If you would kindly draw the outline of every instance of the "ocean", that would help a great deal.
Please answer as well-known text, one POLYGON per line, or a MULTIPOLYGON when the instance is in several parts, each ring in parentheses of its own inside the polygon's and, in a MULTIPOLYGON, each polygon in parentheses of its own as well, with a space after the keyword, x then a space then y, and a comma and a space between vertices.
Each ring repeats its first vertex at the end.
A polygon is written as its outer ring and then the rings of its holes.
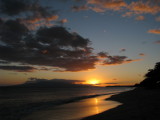
POLYGON ((126 91, 133 89, 134 88, 126 87, 103 87, 105 88, 99 87, 87 87, 65 88, 37 88, 27 87, 29 88, 21 87, 11 87, 7 88, 0 88, 0 119, 7 120, 32 120, 36 119, 41 120, 77 120, 81 118, 89 116, 98 113, 116 106, 121 104, 113 101, 105 101, 104 99, 111 96, 111 95, 126 91))

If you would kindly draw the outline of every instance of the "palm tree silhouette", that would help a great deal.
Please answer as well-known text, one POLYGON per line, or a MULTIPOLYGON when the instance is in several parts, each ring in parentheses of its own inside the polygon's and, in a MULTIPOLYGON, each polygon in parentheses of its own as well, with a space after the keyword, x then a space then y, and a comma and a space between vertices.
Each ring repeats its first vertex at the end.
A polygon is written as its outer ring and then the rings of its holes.
POLYGON ((158 64, 157 62, 154 68, 155 69, 150 69, 149 68, 148 73, 145 74, 145 78, 140 84, 140 86, 150 88, 160 88, 160 62, 158 62, 158 64))

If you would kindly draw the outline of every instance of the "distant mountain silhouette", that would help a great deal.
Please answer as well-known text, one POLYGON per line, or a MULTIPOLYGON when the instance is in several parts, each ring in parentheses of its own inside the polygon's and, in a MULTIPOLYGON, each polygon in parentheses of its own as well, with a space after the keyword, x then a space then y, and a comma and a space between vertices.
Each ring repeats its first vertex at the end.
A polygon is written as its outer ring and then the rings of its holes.
POLYGON ((148 71, 149 72, 145 74, 145 79, 138 85, 136 86, 139 86, 149 88, 160 88, 160 62, 159 62, 157 63, 156 63, 155 67, 153 69, 149 69, 148 71))
POLYGON ((57 88, 64 88, 68 87, 66 88, 79 87, 85 87, 89 85, 77 84, 74 83, 81 82, 84 80, 74 80, 58 79, 50 79, 52 80, 45 79, 31 78, 23 84, 17 85, 14 86, 17 87, 36 87, 34 88, 38 87, 57 88))

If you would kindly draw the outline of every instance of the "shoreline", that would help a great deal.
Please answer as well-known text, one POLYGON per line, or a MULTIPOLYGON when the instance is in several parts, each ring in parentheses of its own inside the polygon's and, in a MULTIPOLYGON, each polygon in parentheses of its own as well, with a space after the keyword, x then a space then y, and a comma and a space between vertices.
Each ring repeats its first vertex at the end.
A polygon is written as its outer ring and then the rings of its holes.
MULTIPOLYGON (((43 101, 36 101, 28 100, 29 97, 23 98, 23 97, 21 98, 25 92, 25 95, 28 95, 28 93, 33 91, 31 88, 29 92, 27 88, 15 89, 14 87, 14 92, 12 88, 8 88, 6 89, 2 89, 0 90, 1 94, 1 98, 0 105, 1 105, 0 110, 0 119, 7 120, 16 120, 24 118, 33 113, 39 111, 44 110, 44 111, 53 107, 61 106, 64 105, 72 103, 75 103, 82 100, 99 97, 99 96, 110 95, 116 94, 120 93, 117 91, 116 93, 115 91, 106 93, 99 93, 91 95, 87 95, 81 96, 72 97, 64 99, 50 100, 50 99, 43 101), (11 94, 14 93, 15 93, 16 94, 11 94)), ((80 119, 83 118, 82 116, 80 119)), ((48 91, 45 92, 48 93, 48 91)), ((90 115, 85 115, 88 116, 90 115)), ((92 112, 92 109, 91 110, 92 112)))
POLYGON ((159 118, 156 118, 159 116, 160 110, 160 90, 148 90, 141 88, 136 88, 136 89, 118 94, 116 95, 114 95, 107 99, 108 100, 116 101, 121 103, 123 104, 115 108, 102 112, 102 113, 91 116, 81 119, 82 120, 107 120, 105 119, 112 120, 159 120, 159 118))
MULTIPOLYGON (((12 105, 12 107, 8 106, 6 108, 5 104, 4 107, 1 103, 2 106, 0 108, 0 120, 2 119, 5 120, 15 120, 24 118, 34 113, 35 112, 41 111, 60 106, 69 104, 78 102, 84 100, 92 98, 96 98, 101 96, 105 96, 108 95, 108 96, 113 94, 115 93, 108 93, 106 94, 99 94, 84 96, 75 97, 61 100, 49 101, 44 102, 30 103, 21 104, 17 106, 12 105)), ((18 104, 17 102, 16 104, 18 104)))
POLYGON ((105 99, 110 97, 112 95, 102 95, 104 96, 99 96, 92 98, 85 99, 75 102, 67 104, 60 106, 58 106, 54 108, 50 108, 46 110, 43 110, 35 112, 25 117, 21 119, 23 120, 79 120, 85 117, 97 114, 112 108, 114 108, 120 104, 114 101, 105 101, 105 99))

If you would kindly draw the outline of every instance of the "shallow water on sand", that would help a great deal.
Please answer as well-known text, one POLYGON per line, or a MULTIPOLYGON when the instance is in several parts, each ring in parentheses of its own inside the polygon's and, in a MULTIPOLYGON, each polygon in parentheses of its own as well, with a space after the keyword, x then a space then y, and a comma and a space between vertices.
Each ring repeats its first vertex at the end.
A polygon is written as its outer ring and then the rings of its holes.
POLYGON ((1 88, 0 91, 0 116, 4 120, 37 120, 35 119, 42 120, 78 120, 81 118, 95 114, 96 114, 103 111, 113 107, 116 103, 112 101, 104 101, 103 99, 109 95, 114 94, 116 94, 120 92, 131 90, 133 88, 123 87, 116 87, 100 88, 94 87, 84 88, 78 87, 80 88, 31 88, 23 87, 25 88, 14 87, 9 88, 1 88))
POLYGON ((120 103, 113 101, 106 101, 105 99, 111 96, 112 95, 103 95, 105 96, 101 96, 93 98, 84 99, 80 101, 63 105, 52 108, 52 107, 47 110, 43 111, 40 111, 33 113, 27 117, 22 120, 80 120, 81 118, 96 114, 100 113, 106 110, 108 110, 112 108, 116 107, 121 104, 122 103, 120 103))

